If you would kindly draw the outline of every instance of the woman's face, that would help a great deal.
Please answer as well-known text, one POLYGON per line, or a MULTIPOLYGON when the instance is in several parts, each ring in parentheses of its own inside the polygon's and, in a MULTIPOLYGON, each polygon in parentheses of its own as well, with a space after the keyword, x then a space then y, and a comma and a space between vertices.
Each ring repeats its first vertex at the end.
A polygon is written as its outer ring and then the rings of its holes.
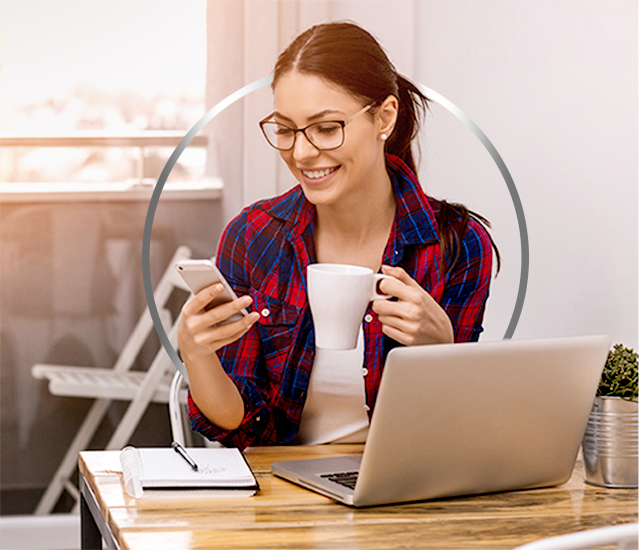
MULTIPOLYGON (((307 199, 314 205, 331 205, 347 197, 356 198, 370 191, 375 183, 385 176, 384 144, 380 137, 379 123, 367 113, 363 113, 345 126, 345 138, 342 147, 327 151, 319 151, 301 133, 297 133, 294 148, 289 151, 281 151, 282 157, 295 177, 300 183, 307 199)), ((275 121, 294 128, 303 128, 312 123, 333 120, 344 121, 365 107, 351 95, 337 86, 331 84, 319 77, 291 71, 280 77, 274 89, 275 121)))

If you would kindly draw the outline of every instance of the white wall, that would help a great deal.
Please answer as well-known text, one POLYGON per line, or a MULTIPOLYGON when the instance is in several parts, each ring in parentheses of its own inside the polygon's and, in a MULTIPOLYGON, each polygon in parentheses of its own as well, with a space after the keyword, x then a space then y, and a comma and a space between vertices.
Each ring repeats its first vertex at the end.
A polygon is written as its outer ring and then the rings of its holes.
MULTIPOLYGON (((637 2, 604 1, 586 2, 430 1, 417 3, 417 78, 452 101, 474 120, 497 148, 513 176, 525 211, 530 240, 530 276, 524 309, 515 336, 519 338, 536 336, 608 333, 615 340, 637 346, 637 2)), ((429 136, 425 185, 444 195, 464 200, 495 222, 495 236, 505 254, 504 281, 496 280, 493 297, 500 300, 500 308, 488 307, 486 336, 498 335, 497 327, 504 326, 503 307, 513 293, 514 271, 518 259, 517 232, 509 196, 492 163, 460 124, 438 110, 429 136)))
MULTIPOLYGON (((635 348, 637 344, 637 2, 631 1, 426 0, 244 0, 210 1, 209 16, 222 6, 232 6, 243 20, 242 49, 234 63, 242 69, 244 85, 271 72, 278 52, 297 34, 312 24, 337 19, 354 19, 378 37, 401 73, 445 96, 470 117, 490 139, 509 169, 522 201, 528 227, 530 248, 530 274, 525 304, 514 338, 604 333, 635 348)), ((501 339, 510 321, 519 285, 521 258, 518 223, 510 195, 498 169, 478 139, 449 112, 434 103, 422 140, 423 156, 419 174, 428 194, 464 203, 491 220, 503 260, 502 272, 493 284, 485 321, 484 339, 501 339)), ((233 207, 284 191, 293 182, 256 131, 259 116, 268 114, 270 95, 266 88, 245 100, 243 130, 234 153, 220 160, 221 167, 243 165, 242 181, 226 181, 233 194, 233 207)))

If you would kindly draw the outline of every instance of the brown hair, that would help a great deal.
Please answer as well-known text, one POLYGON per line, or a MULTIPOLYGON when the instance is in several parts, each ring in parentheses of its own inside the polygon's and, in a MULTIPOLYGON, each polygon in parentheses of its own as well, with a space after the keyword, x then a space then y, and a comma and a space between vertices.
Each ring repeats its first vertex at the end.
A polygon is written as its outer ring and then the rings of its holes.
MULTIPOLYGON (((358 99, 363 105, 372 104, 371 115, 390 94, 397 98, 399 106, 397 120, 393 131, 385 145, 385 152, 399 156, 416 175, 417 171, 413 153, 413 144, 419 132, 421 120, 427 111, 429 100, 413 82, 398 74, 382 47, 372 35, 358 25, 348 22, 334 22, 314 26, 299 35, 278 58, 274 71, 273 89, 283 75, 293 70, 303 73, 315 75, 337 85, 358 99)), ((448 203, 443 201, 438 218, 443 263, 440 269, 451 272, 459 259, 460 249, 459 243, 466 231, 469 217, 489 227, 489 222, 480 216, 471 212, 462 205, 448 203)), ((491 242, 496 252, 498 269, 500 262, 499 254, 491 236, 491 242)))

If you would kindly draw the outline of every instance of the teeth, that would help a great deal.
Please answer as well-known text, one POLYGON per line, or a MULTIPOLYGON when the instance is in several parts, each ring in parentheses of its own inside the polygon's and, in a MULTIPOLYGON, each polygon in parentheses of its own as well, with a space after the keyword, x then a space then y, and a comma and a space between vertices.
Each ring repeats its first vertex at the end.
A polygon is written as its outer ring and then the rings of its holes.
POLYGON ((338 168, 336 167, 332 168, 326 169, 325 170, 313 171, 302 171, 305 176, 312 179, 315 179, 323 177, 333 172, 338 168))

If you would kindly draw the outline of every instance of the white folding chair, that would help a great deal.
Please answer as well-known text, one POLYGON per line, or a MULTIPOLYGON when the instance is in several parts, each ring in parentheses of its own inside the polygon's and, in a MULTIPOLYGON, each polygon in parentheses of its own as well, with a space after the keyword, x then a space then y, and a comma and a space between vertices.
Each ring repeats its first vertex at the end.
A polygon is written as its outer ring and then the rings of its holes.
POLYGON ((170 426, 173 440, 183 446, 186 446, 186 435, 190 432, 186 429, 185 422, 185 418, 182 413, 186 398, 182 398, 181 394, 186 383, 179 371, 176 371, 172 380, 169 391, 169 408, 170 426))
MULTIPOLYGON (((186 395, 186 382, 179 371, 174 374, 169 391, 169 406, 170 424, 173 440, 184 446, 189 446, 193 445, 193 433, 190 429, 185 413, 186 395)), ((202 436, 205 447, 222 447, 220 443, 211 441, 202 436)))
MULTIPOLYGON (((52 512, 64 489, 76 499, 76 510, 79 502, 79 493, 71 479, 77 465, 78 452, 86 449, 105 415, 112 400, 122 400, 130 403, 105 449, 119 449, 127 444, 150 402, 168 403, 171 378, 175 368, 161 345, 148 369, 144 371, 130 371, 133 364, 150 334, 155 330, 148 308, 145 309, 113 367, 103 368, 38 364, 33 366, 31 371, 34 378, 49 380, 49 392, 54 395, 91 398, 95 400, 40 501, 35 511, 36 516, 52 512)), ((172 265, 179 260, 190 258, 192 253, 188 247, 182 245, 175 253, 154 292, 154 296, 164 327, 173 346, 177 344, 177 321, 171 322, 170 312, 165 308, 174 288, 190 291, 172 265)))
POLYGON ((513 550, 583 550, 616 544, 617 550, 634 550, 638 548, 639 538, 639 523, 633 523, 600 528, 577 532, 543 539, 520 546, 513 550))

